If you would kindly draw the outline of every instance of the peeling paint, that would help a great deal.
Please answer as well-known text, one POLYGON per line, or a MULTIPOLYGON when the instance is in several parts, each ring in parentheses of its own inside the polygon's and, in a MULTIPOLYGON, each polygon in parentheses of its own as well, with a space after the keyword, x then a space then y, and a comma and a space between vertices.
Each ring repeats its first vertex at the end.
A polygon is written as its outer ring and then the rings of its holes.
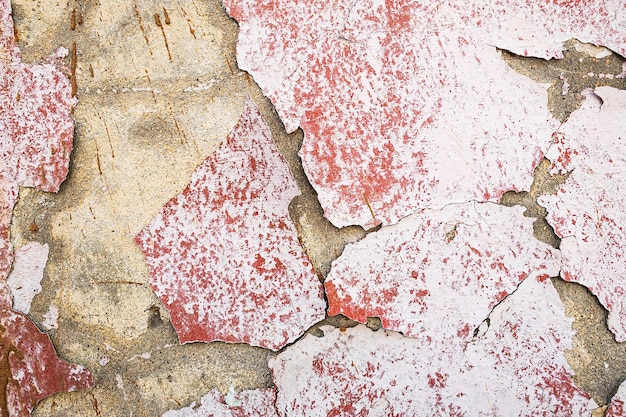
POLYGON ((288 204, 298 193, 298 189, 286 163, 273 144, 270 132, 252 100, 248 98, 241 119, 221 147, 196 170, 185 190, 166 205, 158 216, 135 238, 147 259, 150 272, 150 284, 166 306, 181 343, 220 340, 230 342, 241 342, 277 350, 301 335, 314 323, 324 318, 325 303, 321 285, 299 243, 296 231, 288 216, 288 204))
POLYGON ((626 383, 622 383, 619 388, 617 392, 612 399, 610 404, 607 409, 604 417, 626 417, 626 383))
POLYGON ((3 330, 0 340, 0 408, 2 415, 17 416, 29 416, 31 411, 37 402, 53 394, 60 392, 71 392, 79 389, 92 387, 91 373, 81 366, 72 364, 59 359, 48 336, 40 332, 37 328, 28 318, 21 314, 8 309, 2 309, 0 315, 0 325, 3 330))
POLYGON ((552 173, 570 174, 556 195, 544 196, 538 200, 548 209, 547 220, 562 239, 560 248, 562 253, 562 276, 565 280, 577 282, 589 288, 609 312, 608 324, 618 341, 626 341, 626 286, 623 281, 626 272, 623 249, 626 245, 626 215, 623 209, 626 159, 625 133, 622 115, 626 113, 626 92, 607 87, 601 87, 587 92, 585 101, 579 110, 575 111, 554 136, 554 143, 545 157, 552 161, 552 173))
MULTIPOLYGON (((13 302, 16 309, 28 312, 32 298, 38 289, 48 252, 47 245, 32 243, 18 250, 15 261, 9 235, 13 208, 17 200, 18 185, 32 187, 45 191, 56 192, 67 173, 74 129, 70 113, 77 100, 71 96, 71 85, 66 75, 52 64, 31 65, 23 63, 14 36, 10 1, 0 0, 0 295, 0 325, 2 332, 0 343, 0 409, 3 416, 28 416, 37 402, 53 394, 92 386, 91 375, 85 368, 59 360, 48 336, 44 334, 25 316, 11 309, 13 302), (13 274, 6 280, 13 264, 13 274), (13 291, 13 300, 9 291, 9 285, 13 291)), ((64 51, 60 49, 49 60, 58 60, 64 51)))
POLYGON ((13 268, 7 279, 7 284, 10 290, 13 301, 12 307, 15 310, 28 315, 32 301, 36 294, 41 293, 41 281, 43 277, 44 268, 48 258, 49 249, 47 244, 41 244, 37 242, 31 242, 16 250, 13 268))
MULTIPOLYGON (((571 348, 571 320, 565 316, 564 307, 550 281, 530 277, 521 283, 517 291, 496 306, 478 334, 463 348, 459 349, 455 334, 443 334, 451 344, 431 342, 428 338, 408 338, 387 330, 372 331, 361 325, 354 328, 340 329, 325 326, 321 328, 325 335, 320 338, 310 335, 286 349, 270 361, 278 390, 277 407, 281 415, 327 416, 332 415, 359 415, 363 416, 418 415, 462 416, 509 415, 558 416, 584 415, 596 406, 583 391, 576 387, 569 376, 571 372, 564 356, 564 350, 571 348)), ((430 333, 439 332, 439 322, 430 322, 430 333)))
POLYGON ((380 317, 384 328, 403 332, 407 336, 425 338, 433 342, 450 343, 450 336, 457 336, 456 345, 463 345, 472 339, 474 332, 496 304, 515 290, 520 282, 527 277, 546 279, 559 273, 560 254, 550 246, 535 239, 532 234, 533 219, 522 217, 523 207, 509 208, 490 203, 467 203, 458 205, 450 205, 439 211, 428 210, 411 215, 395 225, 386 227, 347 247, 341 256, 333 263, 331 271, 325 282, 326 293, 329 301, 329 315, 343 314, 364 324, 368 317, 380 317), (436 332, 431 326, 437 324, 436 332))
POLYGON ((240 25, 237 49, 239 66, 251 74, 276 107, 289 132, 300 126, 306 132, 301 154, 305 170, 318 195, 326 217, 338 227, 356 224, 366 227, 394 223, 418 208, 439 208, 448 203, 472 200, 497 201, 506 190, 523 190, 558 124, 548 112, 544 88, 516 73, 502 61, 495 47, 505 48, 525 56, 560 57, 563 41, 572 37, 604 44, 624 52, 623 33, 626 29, 622 1, 595 2, 582 8, 559 2, 526 2, 522 1, 453 3, 439 2, 429 4, 413 0, 390 2, 366 0, 352 2, 332 1, 280 1, 272 7, 249 0, 223 0, 227 11, 240 25))
POLYGON ((178 410, 171 410, 164 413, 161 417, 203 417, 207 416, 222 417, 278 417, 274 404, 276 398, 276 394, 275 390, 271 388, 266 389, 248 390, 236 394, 236 401, 239 405, 230 405, 226 404, 227 400, 216 388, 201 398, 201 405, 197 406, 194 402, 191 406, 178 410))

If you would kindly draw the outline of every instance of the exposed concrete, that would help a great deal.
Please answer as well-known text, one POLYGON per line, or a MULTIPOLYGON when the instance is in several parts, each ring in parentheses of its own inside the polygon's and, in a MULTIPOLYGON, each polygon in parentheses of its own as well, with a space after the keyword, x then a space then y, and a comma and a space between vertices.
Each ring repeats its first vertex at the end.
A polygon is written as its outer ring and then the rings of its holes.
MULTIPOLYGON (((49 332, 61 358, 87 366, 94 374, 95 388, 90 391, 58 395, 42 402, 35 410, 34 416, 156 416, 167 410, 187 406, 215 387, 225 393, 232 385, 236 391, 270 386, 273 382, 266 364, 270 351, 225 343, 179 345, 164 308, 149 288, 145 260, 133 242, 134 236, 188 181, 192 171, 211 153, 237 122, 247 94, 255 100, 270 127, 277 146, 287 160, 303 194, 291 202, 290 213, 320 278, 324 277, 347 243, 361 239, 366 233, 358 226, 338 230, 322 217, 322 210, 303 172, 297 153, 303 138, 300 132, 288 135, 272 107, 249 76, 237 69, 234 51, 238 26, 227 16, 218 0, 116 1, 13 0, 14 18, 24 61, 38 61, 62 45, 76 51, 76 83, 79 102, 74 115, 77 130, 70 174, 57 195, 22 189, 11 232, 16 247, 31 239, 50 245, 50 256, 42 284, 43 292, 35 297, 29 317, 41 324, 51 305, 59 308, 58 328, 49 332)), ((606 327, 606 313, 583 287, 553 280, 577 331, 573 350, 567 354, 577 382, 601 404, 608 401, 626 375, 626 346, 615 343, 606 327)), ((587 75, 621 72, 622 59, 613 55, 591 59, 588 47, 571 42, 564 61, 518 58, 503 52, 504 59, 516 70, 542 83, 551 83, 549 105, 555 117, 562 121, 580 102, 579 91, 602 84, 626 89, 626 81, 587 75), (571 85, 566 95, 562 95, 565 80, 571 85)), ((528 216, 543 218, 546 211, 536 204, 537 195, 555 190, 562 178, 547 178, 547 163, 540 164, 528 193, 506 194, 502 201, 505 205, 522 204, 528 208, 528 216)), ((558 248, 558 239, 547 224, 541 220, 535 223, 535 236, 558 248)), ((341 317, 324 321, 339 327, 352 326, 356 323, 341 317)), ((371 320, 371 327, 381 326, 377 320, 371 320)), ((319 334, 319 324, 310 331, 319 334)))

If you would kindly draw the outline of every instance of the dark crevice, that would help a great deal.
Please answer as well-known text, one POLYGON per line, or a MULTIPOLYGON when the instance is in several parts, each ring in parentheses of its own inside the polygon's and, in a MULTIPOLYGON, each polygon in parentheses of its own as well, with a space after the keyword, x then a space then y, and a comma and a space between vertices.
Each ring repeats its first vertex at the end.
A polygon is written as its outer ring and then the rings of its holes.
POLYGON ((572 39, 564 43, 565 48, 562 59, 554 59, 548 60, 520 56, 506 50, 498 49, 503 59, 515 71, 541 83, 549 83, 548 94, 548 107, 554 118, 562 122, 568 118, 571 113, 579 108, 584 99, 582 92, 587 89, 592 89, 602 86, 609 86, 620 89, 626 89, 626 78, 617 78, 616 76, 622 73, 625 58, 615 53, 600 58, 596 58, 583 51, 587 49, 597 47, 572 39))

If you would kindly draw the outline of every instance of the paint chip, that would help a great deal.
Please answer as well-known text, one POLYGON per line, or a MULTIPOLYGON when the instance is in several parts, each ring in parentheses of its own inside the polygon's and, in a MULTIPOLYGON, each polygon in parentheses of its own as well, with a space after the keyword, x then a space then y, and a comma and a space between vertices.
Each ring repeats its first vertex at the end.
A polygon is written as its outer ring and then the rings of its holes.
POLYGON ((235 395, 238 405, 230 405, 226 404, 226 399, 216 388, 201 398, 201 405, 196 407, 195 403, 188 407, 178 410, 170 410, 163 414, 162 417, 203 417, 207 416, 222 417, 238 417, 242 416, 249 417, 278 417, 274 404, 276 398, 276 394, 275 390, 271 388, 262 389, 243 391, 235 395))
POLYGON ((3 371, 3 376, 0 380, 0 407, 11 416, 29 416, 32 409, 40 400, 59 392, 69 392, 93 386, 90 373, 82 366, 71 364, 59 359, 48 336, 40 332, 34 324, 25 316, 9 309, 1 309, 0 314, 0 324, 3 330, 0 340, 0 360, 3 371))
POLYGON ((37 242, 30 242, 17 250, 14 257, 13 268, 7 279, 7 284, 11 292, 13 303, 13 309, 25 314, 29 313, 32 301, 36 294, 41 293, 41 281, 43 277, 44 268, 47 262, 49 249, 47 244, 41 244, 37 242))
MULTIPOLYGON (((583 415, 595 406, 587 394, 574 385, 570 377, 571 371, 564 356, 564 351, 571 348, 572 335, 571 320, 565 316, 564 307, 550 281, 530 277, 521 283, 517 291, 494 308, 484 334, 478 335, 460 349, 453 333, 446 336, 450 344, 433 342, 427 338, 408 338, 384 329, 374 332, 361 325, 354 328, 338 329, 327 326, 321 328, 326 336, 320 338, 308 335, 269 361, 278 390, 277 407, 281 415, 365 415, 376 416, 399 415, 435 415, 456 416, 513 415, 562 416, 583 415)), ((428 323, 430 334, 439 331, 439 322, 428 323)))
POLYGON ((609 312, 608 324, 619 342, 626 341, 626 286, 624 282, 626 267, 624 248, 626 244, 626 212, 622 209, 626 204, 624 189, 626 182, 626 150, 623 116, 626 112, 626 92, 609 87, 602 87, 586 92, 586 99, 580 109, 574 112, 554 136, 554 143, 546 157, 552 161, 552 173, 570 174, 556 195, 543 196, 538 201, 548 209, 547 219, 562 240, 560 248, 562 255, 562 276, 565 280, 581 283, 597 296, 600 302, 609 312))
POLYGON ((275 147, 269 130, 252 100, 248 98, 241 119, 221 147, 195 171, 189 184, 182 193, 167 203, 160 213, 135 239, 147 258, 151 285, 169 311, 172 323, 181 342, 212 341, 241 342, 276 350, 299 337, 313 324, 325 317, 325 304, 321 285, 299 243, 296 231, 288 215, 288 204, 299 191, 286 163, 275 147))
POLYGON ((461 3, 363 0, 352 2, 282 1, 279 14, 275 8, 249 0, 222 0, 229 14, 240 23, 237 50, 239 67, 249 72, 274 104, 289 132, 300 126, 306 132, 300 155, 306 172, 318 195, 326 217, 338 227, 356 224, 366 227, 394 223, 419 208, 440 208, 449 203, 472 200, 495 201, 506 191, 524 189, 559 123, 548 113, 546 89, 508 68, 495 47, 508 49, 523 55, 535 55, 547 58, 561 56, 562 42, 574 36, 583 41, 601 43, 624 53, 626 24, 621 0, 593 1, 581 8, 548 1, 465 2, 461 3))
POLYGON ((522 216, 523 207, 506 207, 490 203, 467 203, 447 206, 439 211, 428 210, 411 215, 395 225, 384 227, 356 243, 349 245, 335 262, 325 282, 326 292, 329 302, 329 315, 343 314, 364 324, 368 317, 379 317, 384 328, 403 332, 407 336, 449 341, 450 335, 456 335, 461 345, 467 343, 495 305, 515 290, 520 282, 530 276, 544 279, 558 275, 560 263, 559 251, 533 238, 533 219, 522 216), (437 322, 436 332, 431 326, 437 322))

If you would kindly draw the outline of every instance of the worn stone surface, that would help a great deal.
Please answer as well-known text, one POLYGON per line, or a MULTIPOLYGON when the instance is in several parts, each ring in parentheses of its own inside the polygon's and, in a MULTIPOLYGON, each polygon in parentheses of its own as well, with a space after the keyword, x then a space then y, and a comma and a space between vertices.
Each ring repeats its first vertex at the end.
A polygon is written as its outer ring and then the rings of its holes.
MULTIPOLYGON (((236 68, 235 47, 238 26, 228 18, 219 1, 164 1, 158 4, 145 1, 99 1, 13 0, 18 39, 24 61, 36 63, 63 45, 71 52, 65 63, 71 68, 73 45, 76 41, 76 92, 81 101, 73 114, 77 126, 69 177, 57 196, 22 188, 11 228, 16 248, 32 240, 50 244, 50 259, 42 282, 43 292, 34 298, 30 316, 38 323, 54 324, 54 308, 58 309, 57 329, 48 330, 61 357, 86 365, 94 373, 94 390, 57 395, 40 403, 33 413, 37 416, 130 416, 154 416, 189 405, 217 387, 222 393, 266 387, 273 383, 267 367, 268 350, 221 343, 179 345, 166 312, 148 286, 148 273, 142 255, 131 240, 167 201, 182 190, 196 167, 218 146, 239 119, 246 94, 251 94, 269 125, 278 148, 285 157, 304 196, 297 197, 289 208, 303 243, 319 276, 325 276, 346 243, 361 239, 365 232, 358 227, 338 229, 319 215, 323 212, 305 177, 297 153, 303 138, 301 130, 287 136, 275 112, 250 77, 236 68), (166 37, 172 60, 167 55, 166 37)), ((576 331, 573 349, 565 353, 575 372, 575 381, 601 403, 608 402, 626 375, 626 348, 613 340, 605 325, 605 313, 582 286, 556 281, 576 331)), ((583 44, 564 52, 564 60, 534 60, 501 54, 516 71, 548 86, 548 109, 560 122, 582 101, 576 92, 608 82, 622 89, 624 79, 600 77, 601 73, 619 75, 623 59, 583 44)), ((530 176, 520 189, 529 191, 513 202, 530 203, 541 190, 555 186, 548 177, 530 187, 530 176)), ((544 221, 534 232, 543 239, 558 245, 558 239, 544 221)), ((356 324, 339 316, 324 321, 340 327, 356 324)), ((369 320, 372 327, 381 326, 376 320, 369 320)), ((537 205, 529 214, 541 213, 537 205)))

